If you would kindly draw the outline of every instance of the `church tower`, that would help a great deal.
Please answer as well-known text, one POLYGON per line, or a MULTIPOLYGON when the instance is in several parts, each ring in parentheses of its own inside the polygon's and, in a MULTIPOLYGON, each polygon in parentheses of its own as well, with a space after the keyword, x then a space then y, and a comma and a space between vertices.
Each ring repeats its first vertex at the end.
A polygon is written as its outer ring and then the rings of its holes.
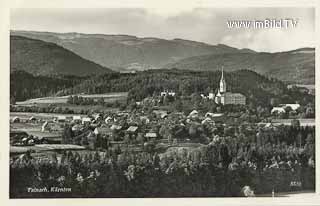
POLYGON ((224 74, 223 69, 222 67, 222 71, 219 87, 219 92, 223 94, 224 93, 226 92, 226 82, 224 78, 224 74))

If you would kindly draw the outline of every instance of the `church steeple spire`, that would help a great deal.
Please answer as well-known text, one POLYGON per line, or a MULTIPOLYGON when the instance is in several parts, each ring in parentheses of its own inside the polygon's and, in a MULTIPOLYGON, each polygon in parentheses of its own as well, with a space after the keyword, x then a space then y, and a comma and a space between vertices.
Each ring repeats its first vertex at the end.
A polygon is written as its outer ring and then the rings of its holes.
POLYGON ((220 86, 219 84, 220 88, 219 89, 220 93, 225 93, 226 91, 226 82, 224 78, 224 74, 223 67, 222 68, 222 72, 221 70, 222 74, 221 72, 220 86))
POLYGON ((224 79, 224 71, 222 66, 222 70, 221 79, 224 79))

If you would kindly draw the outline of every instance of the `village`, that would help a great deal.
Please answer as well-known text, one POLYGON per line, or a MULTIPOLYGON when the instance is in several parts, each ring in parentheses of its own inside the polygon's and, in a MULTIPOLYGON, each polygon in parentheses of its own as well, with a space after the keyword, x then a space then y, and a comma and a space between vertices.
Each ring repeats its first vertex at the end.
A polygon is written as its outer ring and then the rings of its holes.
MULTIPOLYGON (((51 186, 48 182, 79 188, 72 194, 77 195, 86 194, 91 197, 117 197, 117 191, 125 191, 128 196, 137 197, 146 194, 145 190, 135 191, 126 191, 126 184, 130 184, 134 187, 144 187, 134 182, 150 178, 150 189, 155 187, 151 185, 161 185, 157 194, 166 196, 166 181, 176 180, 194 175, 206 168, 212 172, 205 177, 218 182, 207 186, 201 193, 205 195, 210 190, 209 196, 237 196, 243 185, 250 183, 258 194, 263 194, 277 188, 277 192, 281 192, 313 189, 315 160, 314 140, 315 132, 314 110, 311 106, 290 102, 279 102, 268 109, 259 107, 255 109, 249 106, 245 95, 227 90, 227 84, 222 70, 218 88, 208 93, 193 94, 189 97, 181 97, 173 90, 168 89, 130 104, 126 107, 82 113, 65 114, 59 113, 20 112, 16 109, 23 106, 18 104, 13 107, 17 112, 10 112, 10 153, 12 170, 18 172, 20 167, 26 171, 30 160, 39 171, 31 181, 14 179, 15 184, 43 184, 51 186), (236 172, 240 173, 244 170, 250 171, 235 181, 219 182, 219 179, 228 179, 221 172, 229 176, 236 172), (99 194, 95 192, 100 184, 112 184, 110 191, 99 194), (274 177, 275 170, 286 178, 277 183, 267 178, 274 177), (161 183, 149 177, 150 173, 161 175, 167 179, 161 183), (189 105, 195 104, 194 108, 181 106, 181 99, 189 105), (60 168, 58 173, 52 173, 47 167, 60 168), (235 184, 234 190, 227 189, 227 184, 235 184), (93 184, 94 188, 86 188, 83 184, 93 184), (116 179, 110 180, 110 175, 117 175, 116 179), (65 169, 69 176, 61 175, 65 169), (213 188, 226 188, 219 192, 213 188), (122 184, 122 178, 126 178, 127 183, 122 184), (101 175, 106 179, 98 180, 101 175)), ((69 104, 86 101, 85 106, 90 108, 88 104, 97 104, 95 100, 71 95, 68 99, 69 104)), ((183 181, 177 189, 171 191, 170 195, 178 196, 188 182, 183 181)), ((30 195, 23 190, 17 193, 26 197, 30 195)), ((24 108, 36 107, 36 102, 24 108)), ((249 193, 254 194, 250 187, 246 186, 249 193)), ((189 189, 190 194, 194 194, 195 189, 189 189)), ((202 184, 201 180, 192 184, 202 184)))
POLYGON ((225 8, 202 5, 187 7, 149 8, 140 4, 135 7, 122 7, 76 8, 18 7, 9 8, 10 30, 4 36, 9 42, 10 92, 8 98, 10 117, 4 121, 9 121, 9 148, 9 199, 68 198, 182 198, 243 197, 305 197, 316 195, 316 122, 315 21, 315 10, 312 6, 304 8, 290 6, 225 8), (292 18, 295 28, 289 29, 258 28, 231 27, 245 19, 258 22, 270 17, 277 19, 292 18))
MULTIPOLYGON (((58 114, 41 116, 41 113, 32 116, 28 115, 19 117, 20 113, 11 113, 10 136, 10 140, 12 148, 11 153, 23 151, 17 147, 33 146, 32 149, 38 150, 37 144, 43 144, 38 151, 43 151, 44 144, 51 144, 48 148, 53 148, 52 144, 55 144, 55 150, 67 148, 71 150, 73 148, 77 150, 81 149, 86 150, 107 149, 114 146, 134 145, 135 148, 142 151, 144 147, 152 142, 153 147, 166 148, 173 146, 187 147, 193 143, 204 144, 209 144, 214 136, 236 136, 240 130, 246 131, 255 142, 259 141, 255 132, 250 135, 250 131, 257 131, 261 128, 267 131, 285 125, 314 126, 314 119, 295 118, 300 108, 300 104, 280 104, 272 108, 267 118, 260 121, 250 120, 250 115, 246 112, 200 112, 193 109, 188 115, 182 112, 161 110, 155 103, 162 101, 161 98, 168 98, 175 99, 176 92, 165 90, 156 97, 146 98, 140 102, 136 102, 135 110, 113 111, 108 111, 104 113, 95 113, 88 115, 70 115, 58 114), (286 113, 289 118, 283 118, 286 113)), ((227 85, 222 69, 219 87, 215 93, 201 94, 202 98, 207 101, 214 101, 213 104, 232 105, 246 105, 246 99, 244 95, 237 93, 227 92, 227 85)))

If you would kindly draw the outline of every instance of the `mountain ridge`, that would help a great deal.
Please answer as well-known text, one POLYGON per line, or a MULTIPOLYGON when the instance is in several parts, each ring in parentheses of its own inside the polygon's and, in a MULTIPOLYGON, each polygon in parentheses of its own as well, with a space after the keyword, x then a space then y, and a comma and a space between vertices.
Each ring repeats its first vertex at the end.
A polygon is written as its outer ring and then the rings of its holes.
POLYGON ((122 68, 131 70, 133 66, 135 70, 158 69, 169 63, 172 63, 178 60, 189 57, 207 54, 235 53, 250 52, 255 52, 252 50, 244 50, 220 44, 218 45, 211 45, 206 43, 190 40, 176 38, 171 40, 152 37, 139 37, 128 35, 87 34, 79 33, 60 33, 48 32, 20 31, 12 30, 11 33, 13 34, 41 40, 54 43, 71 51, 86 59, 90 60, 103 66, 116 70, 122 68))
POLYGON ((10 70, 13 71, 17 70, 21 70, 25 71, 34 75, 44 75, 48 76, 57 75, 70 75, 83 76, 101 74, 113 71, 89 60, 83 58, 70 51, 55 44, 54 43, 46 42, 37 39, 33 39, 15 35, 10 35, 10 70))
POLYGON ((288 83, 310 84, 314 84, 315 80, 315 49, 306 47, 288 51, 274 52, 259 52, 246 48, 239 49, 223 44, 212 45, 202 42, 177 38, 171 40, 152 37, 139 37, 131 35, 119 34, 86 34, 74 32, 64 33, 29 31, 16 31, 12 30, 11 34, 18 34, 30 38, 39 39, 46 42, 51 42, 73 52, 83 58, 119 72, 127 72, 148 70, 152 69, 173 68, 195 70, 215 70, 223 66, 228 70, 250 69, 264 75, 277 78, 288 83))
POLYGON ((264 52, 251 54, 247 53, 233 54, 204 55, 186 58, 171 64, 166 65, 164 68, 168 68, 185 69, 197 71, 203 71, 207 70, 212 71, 220 69, 222 67, 227 71, 233 71, 243 69, 249 69, 261 74, 279 79, 288 83, 292 83, 315 84, 315 49, 311 48, 303 48, 286 52, 272 53, 268 53, 264 52))

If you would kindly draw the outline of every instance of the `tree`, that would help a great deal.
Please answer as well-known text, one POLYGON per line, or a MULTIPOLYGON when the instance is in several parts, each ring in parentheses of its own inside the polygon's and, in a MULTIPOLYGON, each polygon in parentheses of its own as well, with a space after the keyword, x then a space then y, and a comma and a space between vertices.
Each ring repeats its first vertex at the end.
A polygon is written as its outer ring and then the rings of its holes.
POLYGON ((292 120, 291 121, 291 126, 296 128, 300 127, 300 121, 298 119, 294 119, 292 120))
POLYGON ((66 125, 63 132, 62 137, 62 143, 64 144, 68 144, 72 143, 72 140, 73 134, 71 126, 67 125, 66 125))
POLYGON ((14 105, 16 103, 16 99, 15 96, 10 96, 10 104, 14 105))

